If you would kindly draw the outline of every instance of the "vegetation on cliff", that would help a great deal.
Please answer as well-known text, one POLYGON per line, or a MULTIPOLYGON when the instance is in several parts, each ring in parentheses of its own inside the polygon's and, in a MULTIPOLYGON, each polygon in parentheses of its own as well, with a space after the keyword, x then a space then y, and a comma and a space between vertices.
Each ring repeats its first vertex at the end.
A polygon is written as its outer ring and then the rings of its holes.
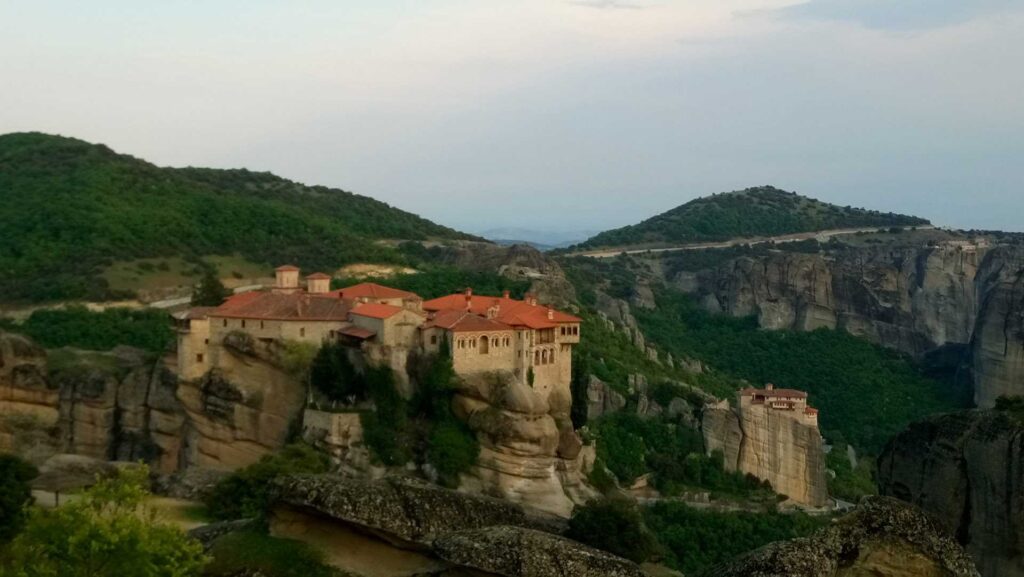
POLYGON ((267 510, 270 498, 270 482, 280 476, 305 473, 323 473, 328 471, 330 464, 328 456, 304 444, 293 444, 285 447, 278 453, 266 456, 257 462, 234 472, 219 482, 205 498, 208 513, 215 519, 228 520, 251 518, 262 518, 267 510))
POLYGON ((634 225, 603 232, 572 248, 577 249, 715 241, 746 237, 769 236, 844 228, 881 227, 927 225, 929 221, 916 217, 834 205, 768 186, 764 186, 699 198, 634 225))
POLYGON ((823 329, 807 332, 760 330, 753 318, 740 319, 707 313, 685 295, 666 289, 657 295, 658 309, 653 311, 637 310, 635 314, 648 339, 673 355, 700 358, 720 370, 759 385, 766 383, 808 391, 810 404, 821 410, 820 426, 828 439, 837 433, 859 450, 877 454, 886 441, 910 423, 927 415, 962 408, 966 400, 949 384, 925 378, 905 356, 841 331, 823 329))
POLYGON ((68 306, 60 309, 42 309, 35 311, 24 321, 20 323, 0 319, 0 328, 26 335, 45 348, 73 347, 90 350, 107 351, 121 344, 153 352, 165 352, 174 340, 170 316, 164 311, 153 309, 139 309, 113 308, 102 311, 93 311, 83 306, 68 306))
POLYGON ((401 253, 374 242, 378 239, 454 239, 470 237, 372 199, 336 189, 295 183, 268 173, 192 168, 163 168, 97 145, 74 139, 35 133, 15 133, 0 136, 0 196, 5 208, 0 214, 0 235, 6 246, 0 257, 0 292, 6 300, 40 301, 77 298, 104 299, 122 295, 114 295, 100 273, 115 262, 150 257, 179 256, 198 261, 200 256, 238 254, 252 261, 271 264, 292 262, 306 269, 330 269, 354 260, 402 261, 401 253))

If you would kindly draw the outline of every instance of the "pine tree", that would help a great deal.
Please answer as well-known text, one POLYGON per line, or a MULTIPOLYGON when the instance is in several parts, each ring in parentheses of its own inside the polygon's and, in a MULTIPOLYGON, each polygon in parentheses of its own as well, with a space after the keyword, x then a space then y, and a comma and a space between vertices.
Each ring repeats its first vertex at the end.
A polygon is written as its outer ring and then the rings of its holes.
POLYGON ((229 295, 228 291, 221 282, 216 273, 215 269, 211 267, 206 269, 200 282, 193 292, 191 304, 195 306, 219 306, 229 295))

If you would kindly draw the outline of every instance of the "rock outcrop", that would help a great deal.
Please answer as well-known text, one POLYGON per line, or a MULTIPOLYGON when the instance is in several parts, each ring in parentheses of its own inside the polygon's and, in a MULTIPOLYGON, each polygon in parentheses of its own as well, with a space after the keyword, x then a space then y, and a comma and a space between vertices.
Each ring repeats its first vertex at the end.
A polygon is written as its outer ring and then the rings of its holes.
POLYGON ((99 459, 148 462, 161 471, 172 471, 178 467, 178 452, 185 415, 175 396, 177 380, 161 362, 135 349, 120 347, 106 353, 61 349, 47 353, 25 337, 0 333, 0 434, 0 450, 14 451, 38 463, 57 453, 71 453, 99 459))
POLYGON ((866 500, 851 513, 810 537, 774 543, 743 556, 735 561, 706 571, 704 575, 718 577, 976 577, 978 573, 970 559, 959 545, 944 533, 941 526, 912 506, 893 499, 873 497, 866 500))
POLYGON ((284 478, 276 482, 276 497, 269 519, 271 534, 301 540, 322 551, 327 562, 345 571, 373 577, 426 574, 447 576, 468 575, 519 577, 540 577, 639 576, 643 573, 632 563, 558 536, 565 524, 557 518, 538 515, 507 501, 469 495, 406 479, 388 478, 373 482, 323 475, 284 478))
POLYGON ((913 424, 889 443, 878 462, 880 492, 916 504, 936 518, 946 531, 957 538, 966 547, 985 577, 1024 576, 1024 424, 1004 412, 975 410, 935 417, 913 424))
POLYGON ((763 328, 810 330, 821 327, 840 328, 883 345, 917 356, 949 343, 967 345, 973 332, 977 301, 974 281, 984 253, 955 246, 941 247, 848 249, 829 254, 810 254, 791 252, 774 252, 763 256, 737 258, 716 268, 698 273, 683 272, 671 280, 680 288, 699 295, 709 309, 737 316, 756 315, 763 328))
POLYGON ((546 398, 510 375, 494 374, 462 379, 453 401, 453 411, 477 434, 481 447, 479 459, 470 472, 463 476, 462 489, 502 498, 563 516, 570 514, 575 503, 580 503, 597 495, 584 481, 593 463, 594 455, 593 447, 584 447, 573 429, 569 414, 571 402, 567 391, 555 390, 546 398))
POLYGON ((761 479, 769 481, 776 492, 789 498, 793 503, 813 507, 822 507, 828 504, 827 478, 822 438, 816 424, 810 424, 799 418, 789 415, 790 411, 776 411, 762 405, 744 408, 731 408, 726 401, 704 407, 702 419, 702 430, 708 452, 722 451, 726 469, 751 474, 761 479))

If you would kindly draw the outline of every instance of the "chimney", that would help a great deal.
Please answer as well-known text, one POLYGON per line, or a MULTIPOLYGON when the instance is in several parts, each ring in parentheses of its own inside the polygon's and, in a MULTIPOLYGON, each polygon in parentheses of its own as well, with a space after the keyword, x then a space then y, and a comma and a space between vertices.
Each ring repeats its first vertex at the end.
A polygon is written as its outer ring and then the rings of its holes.
POLYGON ((525 295, 525 299, 528 304, 532 306, 536 306, 537 302, 535 295, 529 293, 525 295))
POLYGON ((466 288, 464 292, 465 298, 466 307, 467 309, 471 308, 472 294, 472 288, 466 288))
POLYGON ((767 383, 765 386, 765 390, 770 391, 774 390, 774 385, 771 383, 767 383))
POLYGON ((508 290, 504 290, 502 294, 502 297, 505 299, 509 299, 510 297, 510 291, 508 290))
POLYGON ((323 273, 315 273, 306 277, 308 294, 324 294, 330 291, 330 276, 323 273))
POLYGON ((547 317, 549 320, 553 320, 554 318, 554 310, 549 308, 547 311, 547 317))

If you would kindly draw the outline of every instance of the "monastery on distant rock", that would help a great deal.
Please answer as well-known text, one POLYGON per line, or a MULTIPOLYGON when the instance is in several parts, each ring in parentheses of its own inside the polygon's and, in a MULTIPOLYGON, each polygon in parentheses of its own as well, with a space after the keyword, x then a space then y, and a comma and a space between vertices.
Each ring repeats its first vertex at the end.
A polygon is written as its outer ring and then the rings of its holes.
POLYGON ((225 337, 239 331, 262 341, 295 341, 318 345, 331 340, 362 351, 367 362, 392 366, 400 380, 405 376, 405 362, 411 353, 437 353, 446 341, 456 374, 465 375, 504 371, 546 396, 556 387, 568 391, 571 375, 572 347, 580 342, 580 318, 540 304, 530 294, 523 300, 512 299, 507 291, 501 296, 474 295, 471 290, 426 301, 414 293, 369 282, 331 291, 329 275, 318 273, 307 276, 305 287, 300 286, 300 270, 292 265, 277 268, 275 286, 269 290, 236 294, 217 307, 196 307, 179 316, 178 369, 182 379, 193 380, 218 367, 225 337))

